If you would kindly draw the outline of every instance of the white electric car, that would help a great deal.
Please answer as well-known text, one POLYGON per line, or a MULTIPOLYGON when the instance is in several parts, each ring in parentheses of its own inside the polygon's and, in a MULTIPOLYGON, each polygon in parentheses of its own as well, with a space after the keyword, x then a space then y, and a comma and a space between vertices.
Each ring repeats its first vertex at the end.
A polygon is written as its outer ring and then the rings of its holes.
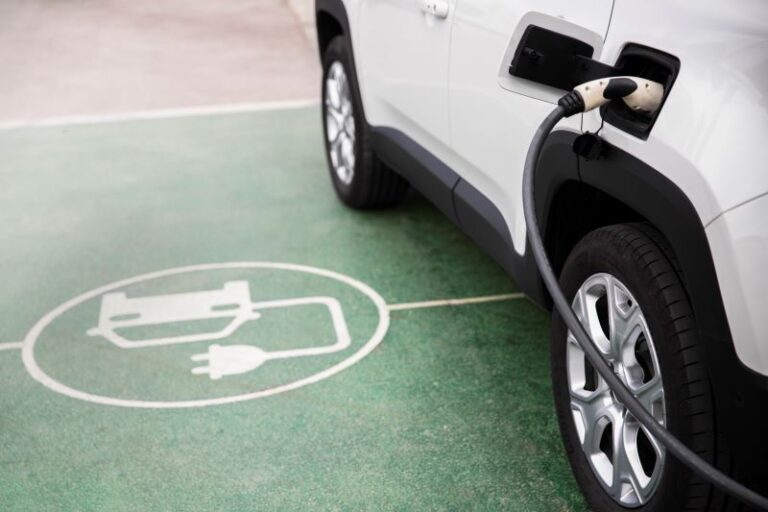
MULTIPOLYGON (((552 306, 527 246, 522 200, 522 166, 535 129, 561 96, 576 85, 600 77, 632 74, 664 85, 663 107, 651 116, 632 111, 621 101, 561 122, 547 140, 537 170, 536 201, 548 253, 573 306, 617 374, 656 417, 690 448, 730 475, 765 495, 768 485, 768 171, 768 5, 764 0, 676 2, 613 0, 316 0, 317 34, 323 70, 323 113, 327 155, 333 185, 341 201, 356 209, 395 205, 410 186, 420 191, 507 270, 527 296, 548 309, 552 306), (573 144, 581 133, 600 129, 601 145, 573 144)), ((662 448, 626 410, 597 375, 557 315, 552 314, 551 367, 557 414, 567 455, 589 505, 593 510, 704 511, 742 510, 740 504, 693 475, 662 448)))

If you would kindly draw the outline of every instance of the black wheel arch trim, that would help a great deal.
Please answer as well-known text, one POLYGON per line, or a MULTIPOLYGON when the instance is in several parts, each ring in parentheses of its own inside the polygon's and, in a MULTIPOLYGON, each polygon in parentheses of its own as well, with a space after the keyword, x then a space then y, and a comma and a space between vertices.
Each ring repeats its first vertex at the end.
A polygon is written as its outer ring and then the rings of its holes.
POLYGON ((508 227, 500 211, 488 198, 466 181, 461 179, 457 173, 401 131, 387 127, 371 127, 372 140, 377 155, 389 166, 404 177, 411 185, 429 200, 502 267, 517 283, 520 288, 538 304, 546 304, 547 300, 542 282, 538 274, 532 254, 521 255, 515 251, 508 227))
MULTIPOLYGON (((328 15, 336 21, 347 36, 350 34, 350 27, 346 9, 342 0, 315 0, 315 22, 317 26, 322 13, 328 15)), ((320 30, 317 30, 317 38, 319 57, 321 61, 323 57, 322 53, 323 49, 323 35, 320 30)), ((352 48, 351 38, 347 37, 348 45, 352 48)))
MULTIPOLYGON (((356 62, 352 40, 350 36, 350 27, 346 9, 342 0, 315 0, 315 16, 317 40, 319 55, 319 59, 322 67, 323 59, 324 44, 330 41, 323 41, 324 36, 319 25, 320 18, 325 15, 329 16, 337 22, 341 28, 344 39, 347 45, 349 52, 352 69, 351 72, 357 77, 357 73, 356 62)), ((360 106, 362 104, 361 91, 354 91, 360 106)))
MULTIPOLYGON (((653 225, 663 234, 670 245, 681 267, 683 282, 688 292, 700 330, 717 339, 730 340, 731 336, 712 257, 704 227, 692 203, 682 190, 666 177, 645 163, 628 153, 603 141, 604 154, 601 158, 592 160, 576 157, 576 179, 597 189, 632 209, 653 225)), ((561 130, 553 134, 552 140, 545 151, 552 152, 570 151, 573 141, 579 134, 561 130)), ((542 174, 548 174, 547 161, 542 161, 542 174)), ((548 211, 549 204, 544 202, 542 211, 548 211)), ((558 187, 558 183, 549 183, 548 187, 558 187)))

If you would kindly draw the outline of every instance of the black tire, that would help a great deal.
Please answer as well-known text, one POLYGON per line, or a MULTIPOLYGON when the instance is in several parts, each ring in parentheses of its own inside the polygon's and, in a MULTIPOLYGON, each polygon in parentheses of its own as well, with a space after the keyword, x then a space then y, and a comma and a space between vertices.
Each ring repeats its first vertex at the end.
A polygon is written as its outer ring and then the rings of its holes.
MULTIPOLYGON (((662 236, 650 226, 641 224, 607 226, 591 232, 576 245, 565 263, 559 282, 567 297, 573 297, 588 277, 600 272, 610 273, 620 280, 634 296, 645 316, 658 358, 665 397, 666 427, 683 442, 706 460, 712 462, 717 452, 716 416, 710 382, 695 322, 686 292, 676 269, 677 265, 662 236)), ((567 329, 556 311, 552 317, 551 336, 551 369, 557 416, 566 452, 577 481, 590 508, 595 511, 623 511, 629 509, 616 501, 605 491, 594 473, 580 444, 571 410, 566 361, 567 329)), ((668 454, 665 458, 659 483, 649 501, 635 510, 644 511, 699 511, 722 510, 716 491, 668 454)))
POLYGON ((408 183, 378 159, 371 145, 370 129, 366 122, 350 50, 346 38, 337 35, 328 45, 323 56, 322 109, 326 157, 334 188, 341 201, 352 208, 363 209, 384 207, 394 205, 402 199, 408 188, 408 183), (329 70, 336 61, 342 64, 349 85, 355 128, 354 156, 355 154, 354 174, 349 184, 342 181, 335 171, 332 163, 326 123, 327 107, 325 100, 326 96, 327 80, 329 70))

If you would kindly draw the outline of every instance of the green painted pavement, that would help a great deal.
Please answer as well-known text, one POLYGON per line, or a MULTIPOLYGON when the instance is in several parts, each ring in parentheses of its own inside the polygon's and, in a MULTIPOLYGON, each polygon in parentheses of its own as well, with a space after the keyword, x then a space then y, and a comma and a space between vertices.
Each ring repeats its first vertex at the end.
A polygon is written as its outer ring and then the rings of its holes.
MULTIPOLYGON (((546 316, 526 300, 394 312, 384 341, 359 363, 319 383, 267 398, 206 408, 145 410, 89 403, 55 393, 29 377, 17 349, 0 351, 0 510, 505 510, 522 511, 583 510, 584 506, 567 465, 556 429, 548 372, 546 316)), ((0 256, 0 342, 19 341, 44 314, 71 298, 111 282, 152 271, 197 264, 239 261, 270 261, 309 265, 338 272, 368 284, 390 304, 514 292, 503 272, 426 202, 413 195, 398 209, 363 213, 347 210, 335 200, 326 175, 316 108, 83 126, 20 129, 0 132, 0 239, 4 244, 0 256)), ((186 399, 243 392, 288 381, 344 359, 343 353, 291 361, 270 361, 255 371, 214 381, 190 374, 190 354, 206 351, 207 343, 125 353, 93 337, 76 338, 98 320, 99 296, 57 320, 38 341, 39 365, 58 379, 93 392, 130 398, 186 399)), ((250 279, 254 300, 307 293, 337 295, 345 308, 355 351, 375 327, 376 311, 359 293, 316 279, 234 273, 139 284, 128 290, 129 296, 214 289, 229 280, 250 279)), ((267 347, 282 332, 302 346, 307 331, 328 332, 329 324, 319 312, 309 309, 290 319, 266 316, 238 335, 267 347)))

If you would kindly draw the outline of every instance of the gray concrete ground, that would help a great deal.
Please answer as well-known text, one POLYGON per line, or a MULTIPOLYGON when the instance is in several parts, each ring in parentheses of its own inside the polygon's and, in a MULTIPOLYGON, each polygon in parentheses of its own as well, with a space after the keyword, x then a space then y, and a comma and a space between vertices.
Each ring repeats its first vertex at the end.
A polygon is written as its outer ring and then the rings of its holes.
POLYGON ((67 116, 96 115, 158 109, 314 98, 318 96, 319 66, 314 47, 305 33, 305 26, 286 0, 241 0, 230 2, 212 2, 200 0, 135 1, 105 0, 4 0, 0 7, 0 122, 67 116))
POLYGON ((316 46, 316 34, 314 10, 315 4, 315 0, 287 0, 288 4, 299 20, 311 44, 316 46))

